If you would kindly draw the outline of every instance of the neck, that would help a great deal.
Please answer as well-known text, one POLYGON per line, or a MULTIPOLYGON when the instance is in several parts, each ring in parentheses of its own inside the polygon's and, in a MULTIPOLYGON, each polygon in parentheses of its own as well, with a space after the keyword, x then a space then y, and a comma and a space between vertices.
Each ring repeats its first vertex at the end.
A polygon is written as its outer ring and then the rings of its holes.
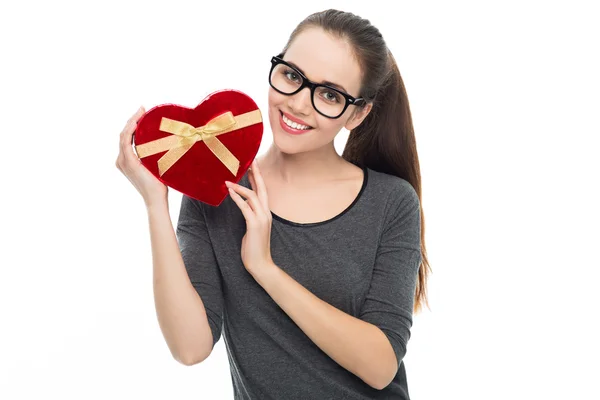
POLYGON ((347 162, 336 152, 333 144, 314 151, 292 154, 282 153, 273 143, 262 159, 257 159, 260 169, 282 183, 300 187, 312 186, 318 182, 325 182, 335 179, 341 175, 344 167, 347 162))

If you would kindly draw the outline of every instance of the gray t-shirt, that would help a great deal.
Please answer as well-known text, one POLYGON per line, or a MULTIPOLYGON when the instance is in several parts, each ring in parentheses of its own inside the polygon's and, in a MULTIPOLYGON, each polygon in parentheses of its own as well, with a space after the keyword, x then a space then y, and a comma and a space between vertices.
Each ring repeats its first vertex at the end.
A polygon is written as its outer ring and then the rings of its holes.
MULTIPOLYGON (((363 185, 356 199, 347 209, 332 219, 315 223, 297 223, 286 220, 274 214, 271 233, 271 253, 274 263, 319 298, 350 315, 379 327, 389 340, 398 360, 399 369, 392 382, 382 390, 376 390, 337 363, 318 347, 278 305, 245 269, 240 255, 242 238, 246 232, 246 222, 238 206, 229 195, 217 208, 183 195, 177 229, 177 236, 184 262, 191 281, 204 303, 213 337, 213 347, 219 339, 223 328, 233 385, 235 399, 409 399, 406 375, 403 359, 410 336, 416 281, 421 260, 419 199, 413 188, 406 180, 364 167, 363 185)), ((247 172, 238 184, 252 189, 247 172)))

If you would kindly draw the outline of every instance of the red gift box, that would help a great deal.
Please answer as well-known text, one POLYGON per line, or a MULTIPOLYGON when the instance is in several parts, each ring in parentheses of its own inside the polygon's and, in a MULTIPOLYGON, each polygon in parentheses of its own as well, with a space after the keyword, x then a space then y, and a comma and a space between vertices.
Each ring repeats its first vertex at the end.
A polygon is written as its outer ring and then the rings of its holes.
POLYGON ((192 109, 173 104, 163 104, 148 110, 138 121, 134 137, 135 150, 143 165, 164 184, 188 196, 213 206, 219 206, 229 193, 224 181, 238 183, 252 163, 259 149, 262 138, 263 128, 262 117, 257 105, 250 97, 239 91, 230 89, 214 92, 201 101, 196 108, 192 109))

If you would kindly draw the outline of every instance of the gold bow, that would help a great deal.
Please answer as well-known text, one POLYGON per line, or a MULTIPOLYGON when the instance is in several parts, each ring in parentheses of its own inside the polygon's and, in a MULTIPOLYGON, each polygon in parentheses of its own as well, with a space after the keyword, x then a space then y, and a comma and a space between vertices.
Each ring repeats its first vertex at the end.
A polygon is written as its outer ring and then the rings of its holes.
POLYGON ((210 120, 205 126, 195 127, 187 123, 163 117, 159 129, 173 135, 136 146, 135 147, 137 154, 141 158, 168 150, 158 161, 159 175, 161 176, 173 165, 198 141, 203 141, 213 153, 227 168, 236 177, 239 167, 239 160, 218 140, 216 136, 262 122, 260 109, 243 114, 234 117, 230 110, 210 120))

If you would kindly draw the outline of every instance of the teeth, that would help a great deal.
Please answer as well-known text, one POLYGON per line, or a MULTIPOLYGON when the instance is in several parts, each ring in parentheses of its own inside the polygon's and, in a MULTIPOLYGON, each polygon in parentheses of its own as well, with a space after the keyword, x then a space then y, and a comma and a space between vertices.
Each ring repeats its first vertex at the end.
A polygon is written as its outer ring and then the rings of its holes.
POLYGON ((285 115, 282 115, 283 119, 286 124, 287 125, 295 129, 305 130, 309 129, 309 127, 304 125, 299 124, 295 122, 290 121, 285 115))

